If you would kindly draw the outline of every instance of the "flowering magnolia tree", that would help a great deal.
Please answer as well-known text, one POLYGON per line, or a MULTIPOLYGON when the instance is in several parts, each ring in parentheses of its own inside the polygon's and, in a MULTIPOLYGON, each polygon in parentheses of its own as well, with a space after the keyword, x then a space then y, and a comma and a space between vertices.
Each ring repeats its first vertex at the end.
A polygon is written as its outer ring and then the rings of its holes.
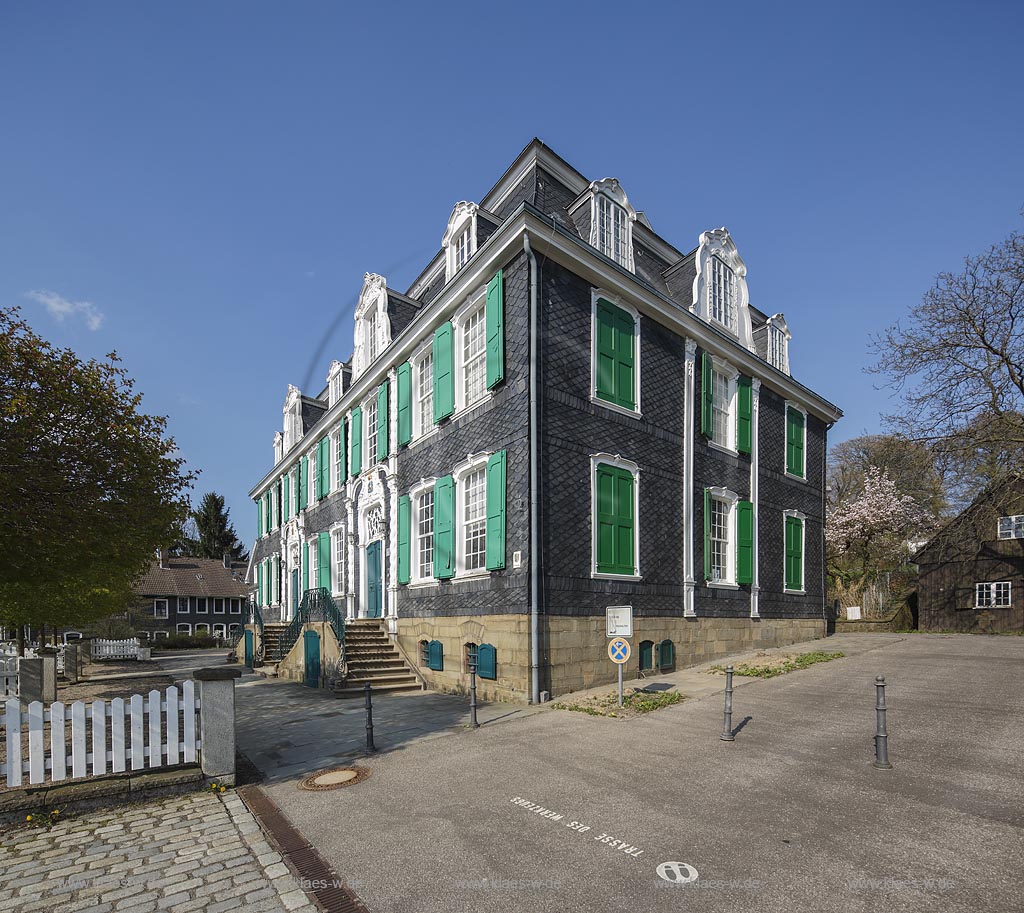
POLYGON ((852 576, 864 577, 871 572, 891 569, 908 554, 907 540, 918 535, 929 520, 912 496, 902 493, 886 472, 875 466, 867 468, 861 490, 833 508, 827 520, 826 534, 831 570, 834 576, 848 580, 852 576))

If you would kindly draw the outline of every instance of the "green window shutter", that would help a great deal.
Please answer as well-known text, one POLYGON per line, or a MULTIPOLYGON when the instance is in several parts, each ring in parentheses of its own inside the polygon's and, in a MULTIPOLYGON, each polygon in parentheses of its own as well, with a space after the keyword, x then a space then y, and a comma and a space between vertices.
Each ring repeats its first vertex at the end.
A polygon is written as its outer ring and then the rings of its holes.
POLYGON ((266 527, 268 532, 274 529, 273 517, 271 507, 271 495, 269 489, 265 494, 265 508, 264 506, 266 521, 266 527))
POLYGON ((389 428, 388 413, 389 381, 385 380, 379 387, 377 395, 377 439, 375 443, 377 460, 381 461, 387 458, 389 454, 389 428))
POLYGON ((349 425, 350 431, 350 440, 351 474, 354 478, 362 472, 362 412, 361 407, 355 407, 352 411, 349 425))
POLYGON ((308 459, 308 455, 303 455, 300 459, 298 473, 298 509, 301 510, 307 508, 308 498, 308 476, 309 472, 308 459))
POLYGON ((318 533, 317 548, 317 586, 331 591, 331 550, 330 535, 327 531, 318 533))
POLYGON ((506 508, 506 450, 494 454, 488 459, 486 479, 486 569, 491 570, 505 568, 506 508))
POLYGON ((410 580, 411 516, 411 498, 407 495, 401 495, 398 500, 397 559, 397 583, 402 584, 408 584, 410 580))
POLYGON ((339 446, 341 450, 340 455, 340 480, 343 484, 348 478, 348 425, 346 419, 343 418, 339 423, 339 446))
POLYGON ((318 442, 316 450, 317 456, 315 487, 315 495, 317 500, 323 499, 329 492, 330 463, 329 438, 325 437, 318 442))
POLYGON ((406 362, 399 366, 397 370, 397 442, 399 446, 407 445, 411 442, 412 432, 412 368, 410 363, 406 362))
POLYGON ((737 584, 753 584, 753 560, 754 548, 753 525, 753 504, 749 501, 737 501, 737 553, 736 557, 737 577, 737 584))
POLYGON ((455 572, 455 531, 454 527, 455 507, 455 487, 453 478, 449 475, 436 481, 434 488, 434 577, 444 579, 453 577, 455 572))
POLYGON ((309 553, 309 546, 308 541, 303 543, 301 560, 300 589, 304 592, 308 587, 309 553))
POLYGON ((753 404, 752 381, 750 377, 740 376, 737 381, 737 448, 740 453, 750 454, 752 450, 752 416, 753 404))
POLYGON ((428 666, 431 670, 438 671, 443 671, 443 647, 440 641, 434 640, 429 643, 428 648, 428 666))
POLYGON ((290 518, 290 497, 291 483, 290 474, 286 474, 283 479, 283 499, 284 519, 286 523, 290 518))
POLYGON ((598 299, 596 311, 596 333, 595 372, 597 397, 629 409, 635 409, 635 324, 631 314, 603 299, 598 299))
POLYGON ((635 481, 631 472, 622 468, 599 464, 596 471, 597 503, 597 570, 601 573, 632 575, 636 572, 634 550, 635 519, 634 514, 634 487, 635 481))
POLYGON ((257 566, 257 594, 256 592, 257 605, 262 607, 263 603, 263 565, 261 561, 257 566))
POLYGON ((496 648, 490 644, 480 644, 477 649, 477 673, 480 678, 491 680, 497 680, 496 648))
POLYGON ((454 411, 454 371, 453 328, 451 322, 446 322, 435 330, 433 345, 433 406, 435 423, 452 415, 454 411))
POLYGON ((703 512, 704 544, 703 552, 704 560, 704 575, 706 581, 710 581, 712 573, 711 562, 711 496, 710 489, 704 488, 704 508, 703 512))
POLYGON ((803 570, 803 521, 797 517, 787 516, 785 522, 785 588, 791 590, 800 590, 804 589, 803 570))
POLYGON ((487 387, 492 388, 502 381, 504 376, 503 315, 503 271, 499 270, 487 285, 485 318, 486 330, 486 367, 487 387))
POLYGON ((702 352, 701 419, 701 434, 710 439, 713 433, 713 360, 707 352, 702 352))
POLYGON ((796 409, 787 406, 786 415, 787 443, 786 456, 786 472, 800 477, 804 477, 804 452, 805 424, 804 415, 796 409))

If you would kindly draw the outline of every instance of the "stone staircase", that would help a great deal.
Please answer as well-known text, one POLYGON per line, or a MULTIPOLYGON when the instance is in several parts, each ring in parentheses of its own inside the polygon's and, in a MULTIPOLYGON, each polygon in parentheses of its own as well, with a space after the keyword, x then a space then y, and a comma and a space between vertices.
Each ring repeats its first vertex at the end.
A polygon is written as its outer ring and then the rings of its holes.
POLYGON ((345 632, 348 677, 342 682, 335 683, 333 691, 339 697, 359 697, 363 695, 365 683, 369 680, 373 693, 423 690, 419 679, 409 667, 384 629, 380 619, 359 619, 347 622, 345 632))
POLYGON ((276 670, 279 660, 278 654, 284 632, 287 626, 280 623, 267 623, 263 629, 264 654, 262 666, 258 667, 265 675, 276 676, 276 670))

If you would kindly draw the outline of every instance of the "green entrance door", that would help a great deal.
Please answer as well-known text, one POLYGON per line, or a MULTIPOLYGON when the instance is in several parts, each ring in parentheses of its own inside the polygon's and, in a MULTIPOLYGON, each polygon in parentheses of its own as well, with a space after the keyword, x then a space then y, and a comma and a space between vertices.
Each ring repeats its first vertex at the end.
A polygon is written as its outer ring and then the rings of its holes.
POLYGON ((254 661, 254 641, 253 632, 247 629, 244 633, 244 665, 252 669, 254 661))
POLYGON ((318 687, 320 676, 320 637, 316 631, 306 630, 304 636, 305 684, 311 687, 318 687))
POLYGON ((292 618, 297 614, 300 600, 299 585, 299 569, 295 568, 292 572, 291 582, 292 602, 292 618))
POLYGON ((367 580, 366 587, 367 599, 366 616, 372 618, 382 617, 382 574, 381 541, 377 540, 368 544, 366 548, 366 558, 367 580))

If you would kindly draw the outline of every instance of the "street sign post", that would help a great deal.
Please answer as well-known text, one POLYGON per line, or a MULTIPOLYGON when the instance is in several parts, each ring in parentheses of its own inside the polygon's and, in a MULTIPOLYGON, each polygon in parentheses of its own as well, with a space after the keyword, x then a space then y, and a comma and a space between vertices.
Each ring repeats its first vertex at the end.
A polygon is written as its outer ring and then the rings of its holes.
POLYGON ((629 642, 621 637, 616 637, 609 642, 608 649, 608 653, 613 662, 617 664, 618 668, 618 706, 623 707, 623 667, 630 657, 631 649, 629 642))
POLYGON ((628 638, 633 637, 633 627, 632 606, 610 606, 606 608, 606 633, 609 638, 619 637, 628 638))

